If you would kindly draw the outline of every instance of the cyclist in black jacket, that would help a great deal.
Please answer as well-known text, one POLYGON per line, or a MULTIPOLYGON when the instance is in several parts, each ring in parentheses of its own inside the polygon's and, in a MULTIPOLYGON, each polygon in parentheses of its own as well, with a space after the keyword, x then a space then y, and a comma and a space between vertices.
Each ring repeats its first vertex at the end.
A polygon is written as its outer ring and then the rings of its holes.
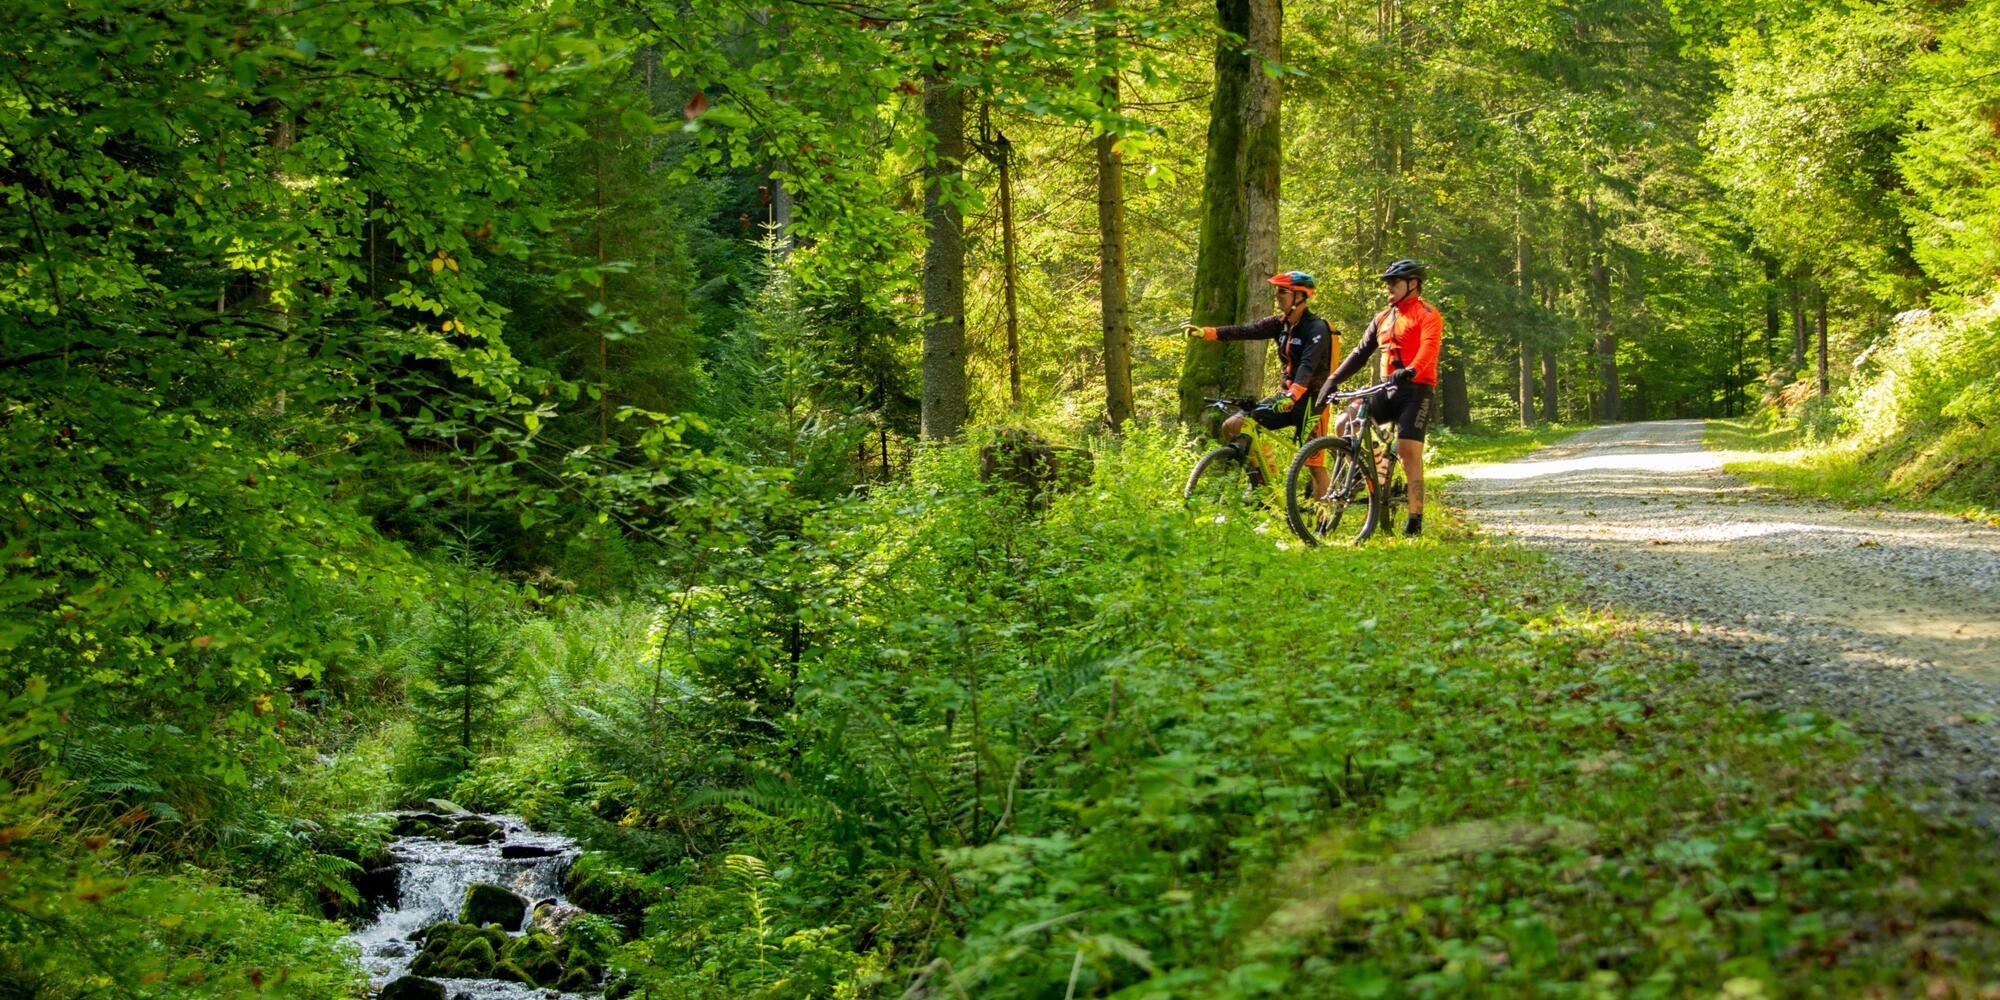
MULTIPOLYGON (((1306 307, 1316 288, 1311 274, 1297 270, 1278 273, 1266 281, 1275 288, 1277 314, 1243 325, 1185 327, 1188 336, 1221 341, 1268 339, 1276 341, 1280 363, 1280 391, 1251 410, 1234 414, 1224 421, 1220 436, 1248 456, 1249 439, 1240 433, 1246 416, 1273 430, 1302 427, 1312 397, 1329 373, 1332 356, 1339 351, 1339 333, 1306 307)), ((1327 486, 1322 457, 1315 455, 1309 462, 1317 491, 1324 492, 1327 486)), ((1314 432, 1326 434, 1324 418, 1314 432)))

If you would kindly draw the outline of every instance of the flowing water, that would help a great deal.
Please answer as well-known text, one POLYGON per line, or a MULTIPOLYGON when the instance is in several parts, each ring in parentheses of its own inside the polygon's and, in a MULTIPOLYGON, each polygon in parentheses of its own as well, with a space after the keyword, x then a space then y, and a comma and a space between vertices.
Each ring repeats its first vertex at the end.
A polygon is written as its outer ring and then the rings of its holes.
MULTIPOLYGON (((388 845, 394 862, 396 894, 369 923, 349 936, 360 951, 362 965, 376 990, 406 973, 420 946, 410 938, 436 922, 456 920, 470 885, 483 882, 502 886, 530 900, 529 918, 534 904, 550 900, 566 906, 560 887, 562 873, 579 852, 571 840, 533 831, 516 816, 492 815, 480 817, 499 826, 504 836, 497 842, 469 845, 423 836, 402 837, 388 845), (515 852, 549 852, 539 857, 505 858, 502 848, 513 848, 515 852)), ((451 1000, 543 1000, 554 997, 579 998, 583 995, 495 980, 437 978, 451 1000)))

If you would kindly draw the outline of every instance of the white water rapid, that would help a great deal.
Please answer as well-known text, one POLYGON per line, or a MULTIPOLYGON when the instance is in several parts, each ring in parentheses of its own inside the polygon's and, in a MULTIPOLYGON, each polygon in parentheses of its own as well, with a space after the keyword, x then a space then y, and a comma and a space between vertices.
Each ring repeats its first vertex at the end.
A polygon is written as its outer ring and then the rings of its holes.
MULTIPOLYGON (((579 852, 571 840, 533 831, 516 816, 492 815, 479 817, 500 827, 501 839, 490 843, 462 844, 426 836, 408 836, 393 841, 388 849, 394 862, 396 893, 372 920, 349 936, 358 948, 372 987, 377 990, 407 973, 420 945, 412 939, 434 923, 457 920, 469 886, 484 882, 507 888, 530 901, 523 927, 532 926, 533 905, 550 900, 566 905, 560 887, 562 873, 579 852), (504 853, 536 855, 509 858, 504 853)), ((497 980, 437 978, 449 1000, 541 1000, 587 996, 497 980)))

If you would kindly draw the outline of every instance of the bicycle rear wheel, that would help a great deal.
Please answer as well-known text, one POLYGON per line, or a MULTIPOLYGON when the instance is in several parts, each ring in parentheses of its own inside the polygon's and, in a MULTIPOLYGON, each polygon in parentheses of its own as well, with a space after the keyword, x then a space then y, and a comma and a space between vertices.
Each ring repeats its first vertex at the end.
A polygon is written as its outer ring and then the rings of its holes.
POLYGON ((1183 499, 1190 510, 1222 517, 1233 511, 1248 509, 1252 503, 1254 490, 1244 458, 1234 447, 1224 446, 1208 452, 1194 466, 1184 486, 1183 499))
POLYGON ((1363 541, 1373 532, 1376 523, 1372 469, 1357 459, 1347 438, 1326 435, 1308 442, 1296 455, 1286 475, 1286 509, 1292 531, 1311 545, 1331 543, 1350 536, 1353 543, 1363 541), (1327 486, 1322 492, 1315 483, 1310 462, 1317 455, 1327 471, 1327 486))

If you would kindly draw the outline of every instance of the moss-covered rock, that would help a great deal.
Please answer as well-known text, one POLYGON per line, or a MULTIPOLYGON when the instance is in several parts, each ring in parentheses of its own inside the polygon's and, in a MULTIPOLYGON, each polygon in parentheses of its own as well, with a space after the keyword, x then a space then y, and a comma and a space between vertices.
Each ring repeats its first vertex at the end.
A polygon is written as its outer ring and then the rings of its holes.
POLYGON ((411 813, 396 817, 390 833, 397 837, 429 837, 434 836, 449 823, 442 817, 433 813, 411 813))
POLYGON ((536 985, 535 981, 515 962, 503 960, 494 967, 489 978, 526 985, 531 987, 536 985))
POLYGON ((642 875, 619 866, 600 855, 585 853, 577 858, 565 869, 562 880, 563 891, 569 901, 589 912, 611 918, 629 930, 641 926, 646 909, 655 899, 657 891, 646 885, 642 875))
POLYGON ((477 933, 491 944, 496 954, 504 956, 504 952, 512 940, 504 929, 496 924, 489 923, 478 928, 477 933))
POLYGON ((528 964, 524 964, 523 968, 538 986, 555 987, 567 973, 565 968, 553 955, 545 955, 528 964))
POLYGON ((559 982, 565 972, 564 963, 559 959, 556 945, 552 938, 544 933, 537 931, 511 941, 506 957, 521 968, 537 986, 552 986, 559 982))
POLYGON ((553 956, 557 950, 552 938, 546 934, 538 931, 532 931, 518 938, 511 938, 508 943, 506 957, 521 963, 528 958, 543 955, 553 956))
POLYGON ((499 960, 499 956, 491 944, 485 937, 470 937, 453 956, 458 971, 458 978, 486 978, 499 960))
MULTIPOLYGON (((417 975, 451 978, 466 977, 465 962, 461 957, 473 941, 483 943, 486 949, 476 975, 483 976, 497 958, 498 946, 504 947, 507 936, 496 927, 490 933, 479 927, 455 922, 440 922, 425 929, 420 935, 423 945, 411 966, 411 972, 417 975)), ((474 961, 478 963, 483 953, 474 950, 474 961)))
POLYGON ((378 1000, 445 1000, 446 992, 442 985, 430 979, 412 975, 407 975, 390 982, 378 995, 378 1000))
POLYGON ((435 976, 443 974, 442 965, 445 959, 449 957, 450 952, 441 947, 427 943, 413 959, 410 966, 410 973, 421 976, 435 976))
POLYGON ((476 883, 468 887, 460 913, 460 922, 477 925, 494 924, 509 932, 519 930, 525 920, 529 900, 500 886, 486 883, 476 883))
POLYGON ((597 982, 597 976, 583 968, 572 968, 566 972, 556 984, 556 988, 564 992, 589 992, 595 989, 597 982))
POLYGON ((470 817, 456 821, 445 838, 461 844, 474 845, 489 843, 502 839, 503 833, 499 825, 479 817, 470 817))

